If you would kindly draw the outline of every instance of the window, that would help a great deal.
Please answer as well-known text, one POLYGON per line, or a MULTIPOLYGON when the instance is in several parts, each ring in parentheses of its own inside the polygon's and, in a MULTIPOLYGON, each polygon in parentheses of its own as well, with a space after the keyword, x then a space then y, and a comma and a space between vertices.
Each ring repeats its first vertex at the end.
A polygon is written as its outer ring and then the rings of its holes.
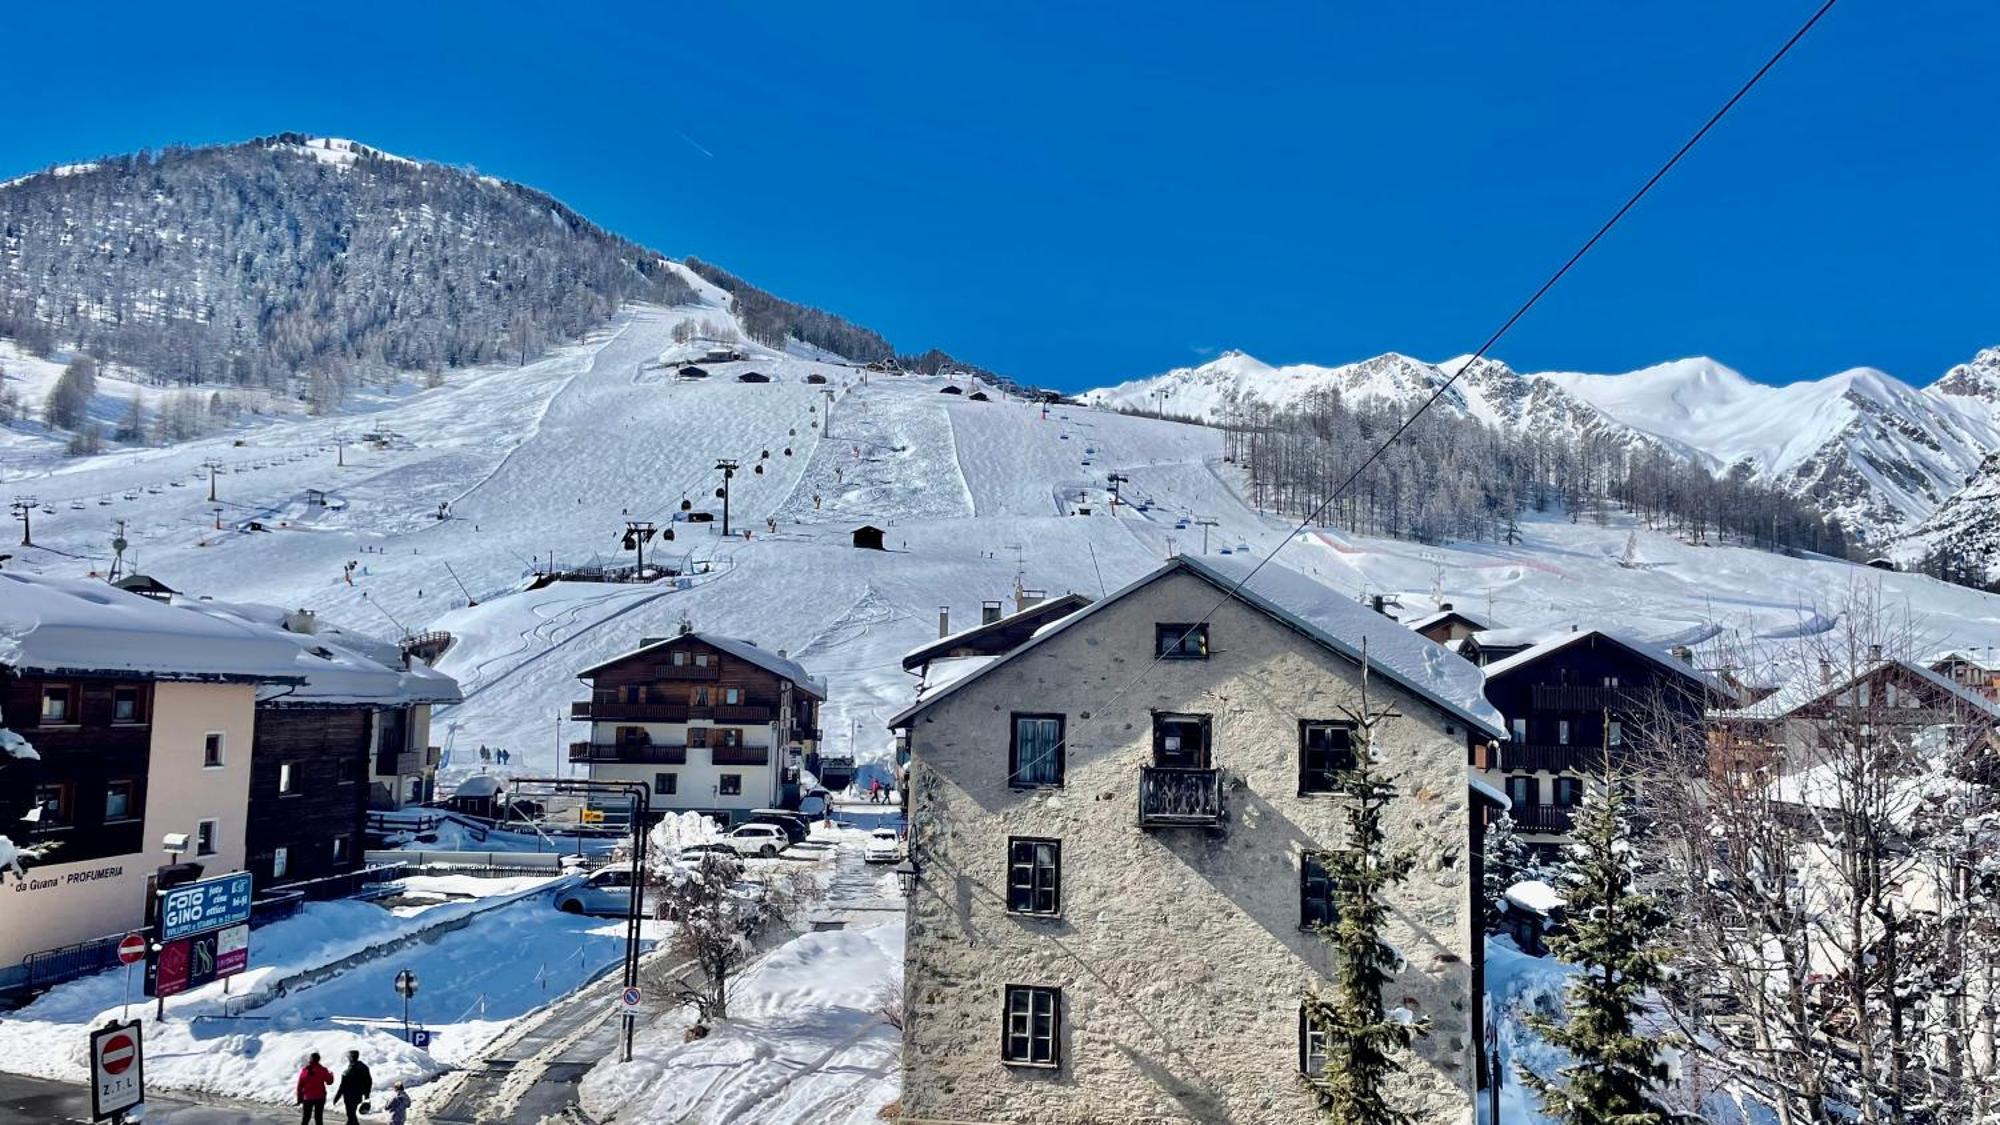
POLYGON ((336 766, 336 784, 352 784, 358 780, 358 764, 354 759, 348 758, 337 759, 336 766))
POLYGON ((1611 746, 1622 746, 1622 723, 1617 720, 1610 720, 1607 725, 1607 743, 1611 746))
POLYGON ((195 843, 195 852, 197 856, 210 856, 216 854, 219 844, 219 821, 212 819, 203 819, 198 822, 195 843))
POLYGON ((622 689, 624 703, 637 704, 642 701, 640 685, 628 685, 622 689))
POLYGON ((1009 837, 1008 911, 1017 914, 1055 915, 1060 913, 1060 840, 1009 837))
POLYGON ((694 656, 694 663, 696 667, 707 667, 709 663, 709 656, 705 653, 696 653, 694 656))
POLYGON ((1558 807, 1574 807, 1580 804, 1582 793, 1580 778, 1559 776, 1553 779, 1553 804, 1558 807))
POLYGON ((656 772, 654 779, 654 794, 664 796, 669 796, 677 794, 677 773, 669 772, 656 772))
POLYGON ((723 692, 723 701, 725 705, 739 705, 742 701, 742 689, 735 687, 724 687, 723 692))
POLYGON ((1522 718, 1516 718, 1511 720, 1510 724, 1512 740, 1519 743, 1525 743, 1527 739, 1527 721, 1522 718))
POLYGON ((273 879, 283 878, 288 872, 289 866, 288 847, 274 847, 271 860, 271 873, 273 879))
POLYGON ((1061 989, 1010 985, 1005 988, 1002 1058, 1007 1064, 1054 1067, 1060 1065, 1059 1023, 1061 1004, 1061 989))
POLYGON ((332 859, 335 863, 345 862, 348 857, 351 844, 350 836, 343 834, 334 836, 331 841, 332 859))
POLYGON ((1537 779, 1530 775, 1516 775, 1506 778, 1507 796, 1514 807, 1539 805, 1539 787, 1537 779))
POLYGON ((1602 686, 1606 688, 1610 688, 1614 689, 1620 687, 1619 678, 1616 676, 1604 676, 1602 682, 1602 686))
POLYGON ((688 745, 692 748, 706 748, 710 742, 708 737, 710 728, 690 726, 687 733, 688 745))
POLYGON ((109 781, 106 786, 105 808, 104 819, 107 823, 138 818, 137 783, 130 779, 109 781))
POLYGON ((1009 784, 1014 787, 1061 786, 1064 778, 1064 718, 1059 715, 1016 714, 1012 716, 1012 733, 1009 758, 1009 784))
POLYGON ((135 687, 114 687, 113 692, 112 718, 115 723, 133 723, 140 721, 139 700, 139 689, 135 687))
POLYGON ((70 785, 66 783, 39 785, 35 791, 35 830, 43 831, 70 827, 73 823, 73 810, 70 785))
POLYGON ((618 743, 628 745, 634 745, 645 744, 648 740, 647 733, 644 727, 634 726, 621 726, 615 728, 615 738, 618 743))
POLYGON ((1337 791, 1340 773, 1355 768, 1356 760, 1353 745, 1354 724, 1350 722, 1318 721, 1301 721, 1301 755, 1300 794, 1327 793, 1337 791))
POLYGON ((219 732, 208 732, 204 737, 203 762, 204 769, 220 767, 224 764, 224 734, 219 732))
POLYGON ((1327 869, 1323 855, 1308 852, 1301 856, 1300 903, 1300 927, 1307 929, 1332 925, 1339 919, 1335 895, 1336 883, 1327 869))
POLYGON ((299 772, 294 762, 282 762, 279 767, 278 791, 280 795, 298 795, 298 790, 299 772))
POLYGON ((742 789, 742 779, 740 774, 719 774, 718 794, 726 796, 734 796, 741 795, 742 789))
POLYGON ((711 695, 710 688, 706 685, 698 685, 691 688, 691 706, 698 707, 709 707, 711 703, 711 695))
POLYGON ((720 735, 720 746, 724 748, 737 748, 741 743, 742 731, 737 728, 717 728, 720 735))
POLYGON ((1324 1072, 1327 1061, 1327 1035, 1323 1027, 1313 1020, 1306 1008, 1302 1005, 1299 1012, 1299 1072, 1309 1077, 1320 1077, 1324 1072))
POLYGON ((686 666, 688 662, 688 653, 683 650, 676 650, 671 655, 671 662, 673 666, 680 667, 686 666))
POLYGON ((1558 720, 1557 726, 1558 730, 1558 745, 1566 745, 1570 744, 1570 722, 1567 720, 1558 720))
POLYGON ((1208 769, 1210 764, 1210 715, 1155 713, 1153 721, 1154 765, 1167 768, 1208 769))
POLYGON ((1203 623, 1155 624, 1155 652, 1157 657, 1164 659, 1202 660, 1209 657, 1207 624, 1203 623))
POLYGON ((73 722, 70 698, 70 689, 64 685, 43 688, 41 711, 41 723, 45 725, 58 725, 73 722))

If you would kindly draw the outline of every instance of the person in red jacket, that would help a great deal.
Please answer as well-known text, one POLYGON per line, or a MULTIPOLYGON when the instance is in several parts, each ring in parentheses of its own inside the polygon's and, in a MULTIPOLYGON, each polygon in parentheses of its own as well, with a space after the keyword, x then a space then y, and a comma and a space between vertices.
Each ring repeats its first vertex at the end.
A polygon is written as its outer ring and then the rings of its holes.
POLYGON ((313 1052, 299 1073, 296 1086, 296 1099, 302 1110, 300 1121, 302 1125, 324 1125, 324 1113, 328 1092, 328 1087, 334 1080, 334 1075, 320 1063, 320 1054, 313 1052))

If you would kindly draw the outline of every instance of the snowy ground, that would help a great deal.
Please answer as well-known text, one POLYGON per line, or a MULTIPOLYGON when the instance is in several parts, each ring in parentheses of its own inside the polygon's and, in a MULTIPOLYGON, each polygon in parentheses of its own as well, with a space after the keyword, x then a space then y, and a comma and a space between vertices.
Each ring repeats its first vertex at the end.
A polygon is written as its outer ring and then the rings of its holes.
POLYGON ((879 1121, 878 1111, 900 1095, 901 1036, 881 1012, 887 998, 900 992, 904 931, 901 894, 892 871, 854 863, 864 833, 850 830, 817 837, 837 841, 842 854, 827 907, 847 920, 845 929, 802 934, 772 950, 733 985, 730 1018, 716 1023, 708 1037, 684 1044, 680 1033, 693 1022, 692 1010, 665 1013, 637 1038, 632 1063, 607 1058, 583 1079, 583 1108, 601 1122, 684 1122, 693 1125, 824 1125, 879 1121))
MULTIPOLYGON (((169 999, 164 1023, 151 1019, 151 1003, 135 996, 131 1014, 147 1018, 147 1079, 160 1089, 207 1092, 245 1100, 288 1102, 297 1070, 312 1050, 331 1061, 359 1049, 382 1087, 398 1079, 415 1084, 472 1059, 517 1019, 582 985, 624 955, 623 922, 563 914, 551 904, 551 880, 440 876, 403 879, 403 894, 390 905, 343 901, 307 905, 298 916, 252 931, 252 968, 232 979, 230 995, 217 983, 169 999), (401 1037, 401 1002, 390 984, 403 968, 418 973, 421 989, 410 1005, 411 1020, 433 1034, 428 1051, 409 1046, 401 1037), (295 976, 420 932, 424 935, 315 983, 295 976), (440 925, 474 910, 486 911, 461 928, 440 925)), ((0 1021, 0 1061, 10 1070, 69 1081, 84 1081, 86 1031, 121 1013, 126 972, 115 970, 60 986, 0 1021)))

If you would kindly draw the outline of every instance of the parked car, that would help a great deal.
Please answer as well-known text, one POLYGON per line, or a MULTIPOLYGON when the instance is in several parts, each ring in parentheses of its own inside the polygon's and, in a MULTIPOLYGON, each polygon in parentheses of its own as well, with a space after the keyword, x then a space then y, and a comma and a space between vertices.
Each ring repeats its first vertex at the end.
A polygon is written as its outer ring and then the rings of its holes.
POLYGON ((556 907, 566 913, 579 914, 625 916, 629 913, 633 886, 633 869, 627 865, 602 868, 590 874, 580 884, 557 893, 556 907))
POLYGON ((681 849, 680 855, 682 859, 697 860, 707 854, 717 854, 734 855, 738 854, 735 847, 729 844, 718 841, 712 841, 703 843, 688 845, 681 849))
POLYGON ((763 809, 753 811, 744 823, 749 824, 768 824, 781 828, 793 844, 804 842, 810 836, 810 826, 805 816, 787 810, 763 809))
POLYGON ((902 858, 902 843, 895 829, 879 828, 873 831, 864 846, 864 861, 871 864, 878 863, 893 863, 902 858))
POLYGON ((772 824, 750 823, 738 827, 720 839, 741 855, 768 858, 775 857, 793 842, 781 827, 772 824))

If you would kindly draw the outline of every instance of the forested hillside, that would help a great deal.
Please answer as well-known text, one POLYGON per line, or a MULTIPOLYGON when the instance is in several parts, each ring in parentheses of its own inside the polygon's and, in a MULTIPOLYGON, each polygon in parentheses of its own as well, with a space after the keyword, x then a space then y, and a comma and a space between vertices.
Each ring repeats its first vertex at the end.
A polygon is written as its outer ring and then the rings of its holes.
POLYGON ((357 144, 285 134, 225 147, 163 149, 61 168, 0 185, 0 336, 13 336, 31 351, 73 346, 164 380, 274 386, 318 371, 342 378, 359 366, 431 371, 529 353, 600 324, 624 301, 680 302, 690 290, 659 256, 597 227, 544 193, 465 170, 393 157, 357 144))

